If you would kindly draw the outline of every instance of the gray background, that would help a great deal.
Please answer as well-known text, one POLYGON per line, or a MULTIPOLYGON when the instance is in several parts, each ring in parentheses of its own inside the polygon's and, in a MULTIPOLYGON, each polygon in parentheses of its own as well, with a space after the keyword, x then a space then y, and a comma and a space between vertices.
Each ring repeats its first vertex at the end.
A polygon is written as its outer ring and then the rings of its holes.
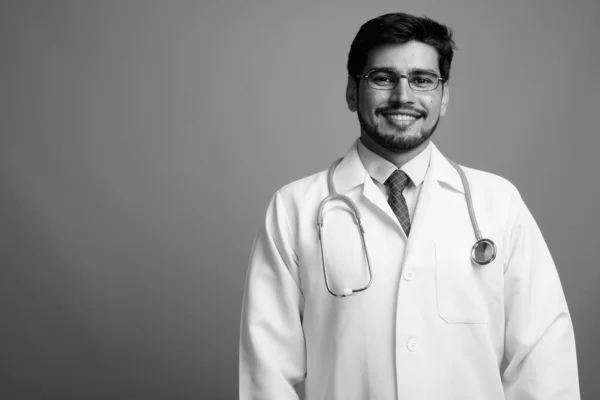
POLYGON ((434 137, 445 154, 467 165, 500 174, 517 185, 541 227, 559 270, 575 326, 583 399, 598 397, 600 357, 598 312, 600 279, 598 256, 600 137, 596 122, 600 111, 598 2, 594 0, 452 1, 423 0, 417 5, 394 1, 151 1, 2 1, 0 13, 0 397, 4 399, 232 399, 237 397, 237 362, 240 303, 251 241, 273 192, 285 183, 328 167, 333 158, 343 155, 359 133, 355 115, 347 111, 344 99, 346 58, 350 43, 362 22, 386 12, 403 11, 436 18, 454 28, 459 49, 453 63, 449 112, 434 137))

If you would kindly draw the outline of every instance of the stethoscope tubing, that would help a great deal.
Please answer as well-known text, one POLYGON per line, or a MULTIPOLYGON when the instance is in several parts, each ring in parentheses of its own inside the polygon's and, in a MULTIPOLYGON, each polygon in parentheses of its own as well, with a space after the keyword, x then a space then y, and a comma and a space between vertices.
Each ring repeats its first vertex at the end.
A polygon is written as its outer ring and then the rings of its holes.
MULTIPOLYGON (((356 205, 349 197, 336 191, 333 179, 334 171, 343 159, 338 159, 330 166, 327 177, 327 182, 329 195, 320 202, 317 219, 319 241, 325 284, 329 293, 336 297, 347 297, 351 295, 365 290, 369 288, 373 281, 373 273, 366 244, 364 226, 363 228, 361 214, 356 205), (329 279, 326 266, 323 242, 324 208, 327 203, 334 200, 339 200, 343 202, 351 209, 359 231, 369 274, 369 280, 367 284, 361 288, 355 289, 345 288, 342 293, 338 293, 332 290, 329 284, 329 279)), ((476 241, 471 250, 471 259, 473 263, 482 266, 490 263, 496 258, 497 250, 495 243, 490 239, 483 239, 475 214, 469 182, 463 170, 458 164, 451 160, 447 159, 451 165, 455 168, 459 175, 464 189, 469 216, 476 239, 476 241)))
POLYGON ((495 244, 491 239, 484 239, 479 228, 473 205, 472 196, 470 189, 470 185, 463 169, 456 163, 452 160, 447 158, 450 164, 455 168, 459 175, 465 192, 465 197, 469 215, 475 236, 476 236, 476 241, 471 250, 471 258, 472 262, 478 265, 486 265, 490 263, 495 259, 497 251, 495 244), (491 254, 487 255, 485 250, 487 245, 491 250, 491 254), (483 259, 478 259, 478 252, 483 255, 483 259))
POLYGON ((482 238, 481 232, 478 225, 474 210, 470 188, 470 185, 462 168, 456 163, 452 159, 447 159, 451 165, 455 168, 459 175, 465 192, 465 196, 469 214, 472 225, 477 241, 481 240, 482 238))
POLYGON ((326 198, 321 201, 318 211, 317 223, 318 225, 318 234, 320 245, 320 250, 326 287, 330 294, 336 297, 346 297, 352 294, 360 292, 369 288, 373 281, 373 274, 366 244, 364 226, 363 228, 361 214, 356 205, 351 199, 343 194, 337 193, 333 181, 333 174, 336 168, 342 160, 342 157, 333 163, 328 172, 327 179, 329 194, 326 198), (369 274, 369 280, 367 284, 361 288, 355 289, 345 289, 343 293, 337 293, 332 290, 330 286, 326 268, 325 267, 325 259, 323 241, 323 232, 324 220, 323 213, 325 205, 329 202, 334 200, 341 200, 352 209, 354 218, 359 230, 363 251, 365 256, 369 274))

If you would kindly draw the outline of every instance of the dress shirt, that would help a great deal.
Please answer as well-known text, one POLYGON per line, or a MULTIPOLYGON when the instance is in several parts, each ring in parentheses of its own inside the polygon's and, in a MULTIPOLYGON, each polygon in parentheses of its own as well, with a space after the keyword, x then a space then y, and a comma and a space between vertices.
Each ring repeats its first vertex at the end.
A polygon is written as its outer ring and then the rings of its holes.
MULTIPOLYGON (((410 182, 403 192, 404 197, 406 201, 412 223, 416 206, 423 182, 429 166, 431 154, 431 141, 427 147, 411 160, 399 168, 409 176, 410 182)), ((359 156, 365 169, 384 196, 386 200, 389 196, 389 189, 384 183, 397 167, 392 163, 370 150, 363 144, 361 140, 357 140, 357 144, 359 156)))

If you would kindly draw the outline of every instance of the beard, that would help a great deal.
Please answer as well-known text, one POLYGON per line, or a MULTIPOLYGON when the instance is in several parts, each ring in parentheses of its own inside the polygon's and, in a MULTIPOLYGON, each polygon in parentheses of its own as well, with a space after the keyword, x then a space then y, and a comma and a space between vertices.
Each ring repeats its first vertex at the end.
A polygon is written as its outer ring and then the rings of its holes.
MULTIPOLYGON (((399 132, 398 134, 390 135, 383 134, 376 126, 370 125, 363 119, 359 110, 357 110, 357 114, 361 128, 369 138, 382 147, 395 153, 403 153, 417 148, 431 137, 435 131, 440 119, 439 115, 432 128, 421 130, 419 135, 415 136, 406 136, 399 132)), ((426 118, 425 114, 422 118, 426 118)))

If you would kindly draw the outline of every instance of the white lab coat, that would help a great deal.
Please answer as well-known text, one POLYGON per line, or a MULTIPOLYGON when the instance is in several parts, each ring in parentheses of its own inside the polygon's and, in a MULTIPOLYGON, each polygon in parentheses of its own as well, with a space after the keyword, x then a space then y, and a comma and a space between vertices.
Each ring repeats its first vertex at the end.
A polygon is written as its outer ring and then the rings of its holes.
MULTIPOLYGON (((287 185, 276 193, 268 208, 264 225, 257 233, 250 260, 242 310, 240 346, 240 400, 277 400, 298 399, 294 386, 304 380, 307 400, 388 400, 393 399, 472 400, 571 400, 580 399, 574 337, 571 319, 553 260, 536 224, 513 185, 498 176, 464 167, 470 183, 475 211, 482 234, 495 242, 499 251, 495 261, 485 266, 474 266, 470 260, 470 249, 475 240, 459 175, 435 146, 417 205, 408 242, 386 200, 363 167, 354 144, 337 168, 334 179, 337 191, 351 197, 362 214, 368 252, 373 271, 372 287, 349 298, 335 298, 325 288, 316 221, 319 204, 328 194, 325 171, 287 185)), ((368 273, 355 225, 346 207, 337 201, 326 207, 325 254, 332 289, 359 288, 368 281, 368 273)))

